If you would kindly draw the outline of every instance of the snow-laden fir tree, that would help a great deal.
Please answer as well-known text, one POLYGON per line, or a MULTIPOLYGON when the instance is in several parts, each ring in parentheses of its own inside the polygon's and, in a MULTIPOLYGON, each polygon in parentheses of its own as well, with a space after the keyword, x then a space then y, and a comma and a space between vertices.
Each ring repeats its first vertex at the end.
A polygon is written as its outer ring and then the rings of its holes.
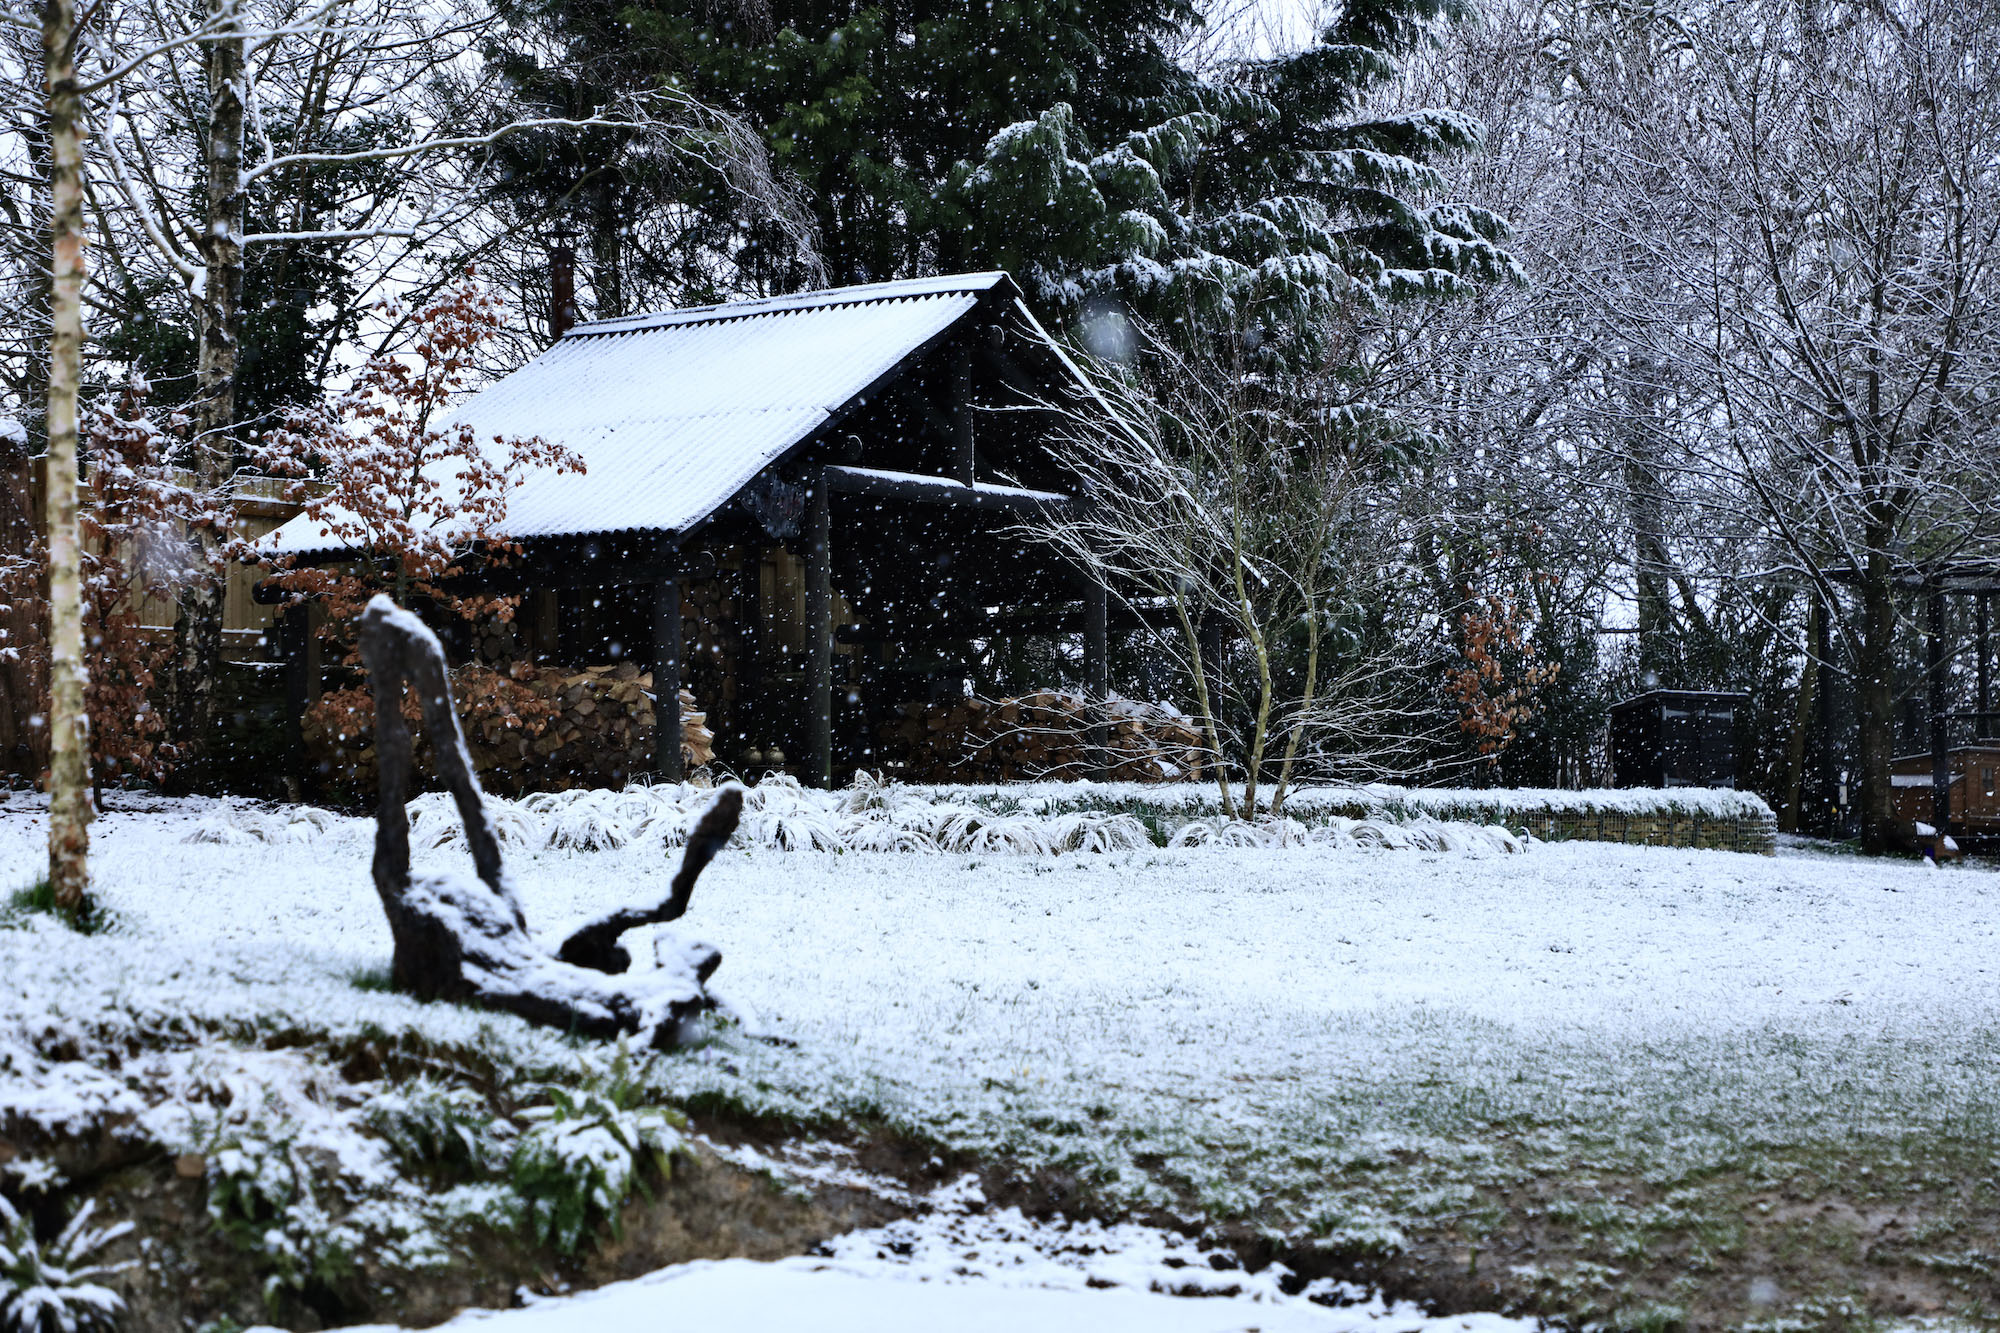
POLYGON ((1090 127, 1067 102, 994 134, 978 163, 961 163, 947 189, 969 241, 967 258, 1009 268, 1045 314, 1071 324, 1100 301, 1113 300, 1185 342, 1223 336, 1246 339, 1267 363, 1299 365, 1330 353, 1329 335, 1342 318, 1390 300, 1458 293, 1468 284, 1512 276, 1503 221, 1485 209, 1447 202, 1439 160, 1479 146, 1482 128, 1474 118, 1447 109, 1371 114, 1370 98, 1397 76, 1399 56, 1434 34, 1436 25, 1463 17, 1465 6, 1431 0, 1346 4, 1305 50, 1180 75, 1177 86, 1138 103, 1139 124, 1090 127))

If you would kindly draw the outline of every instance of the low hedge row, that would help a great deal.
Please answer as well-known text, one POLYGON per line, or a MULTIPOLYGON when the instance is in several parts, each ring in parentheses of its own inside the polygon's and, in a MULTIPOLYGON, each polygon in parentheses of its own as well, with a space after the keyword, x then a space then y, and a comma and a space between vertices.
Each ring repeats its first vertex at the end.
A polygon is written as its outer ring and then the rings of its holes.
MULTIPOLYGON (((1284 813, 1309 824, 1332 817, 1402 821, 1420 817, 1484 825, 1497 824, 1547 840, 1593 840, 1635 844, 1723 848, 1771 855, 1775 851, 1776 819, 1768 805, 1754 792, 1703 788, 1585 790, 1421 788, 1368 784, 1301 788, 1287 795, 1284 813)), ((1043 782, 999 785, 936 785, 917 788, 938 797, 1002 812, 1060 813, 1098 811, 1129 813, 1158 826, 1221 814, 1221 795, 1212 783, 1146 785, 1134 783, 1043 782)))

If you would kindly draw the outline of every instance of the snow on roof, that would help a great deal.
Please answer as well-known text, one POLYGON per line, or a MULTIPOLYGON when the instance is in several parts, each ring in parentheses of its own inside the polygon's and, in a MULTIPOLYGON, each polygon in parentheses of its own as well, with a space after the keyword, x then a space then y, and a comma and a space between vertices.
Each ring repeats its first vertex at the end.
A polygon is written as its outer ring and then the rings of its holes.
POLYGON ((613 318, 576 325, 564 336, 581 337, 752 317, 758 315, 892 300, 988 291, 1008 279, 1003 271, 984 272, 860 285, 613 318))
MULTIPOLYGON (((637 529, 682 532, 708 517, 757 475, 896 365, 972 310, 984 294, 1009 281, 1005 273, 994 272, 866 285, 579 324, 526 366, 462 402, 451 419, 470 423, 483 438, 539 436, 577 453, 587 466, 584 475, 535 472, 510 496, 503 534, 516 539, 637 529)), ((271 554, 311 554, 337 549, 322 526, 298 517, 259 543, 271 554)))

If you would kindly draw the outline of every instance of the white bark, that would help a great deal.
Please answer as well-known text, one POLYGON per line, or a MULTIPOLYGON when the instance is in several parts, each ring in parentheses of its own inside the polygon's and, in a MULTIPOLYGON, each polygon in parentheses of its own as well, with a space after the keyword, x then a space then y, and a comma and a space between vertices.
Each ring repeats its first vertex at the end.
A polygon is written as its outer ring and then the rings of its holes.
POLYGON ((88 826, 94 814, 89 773, 89 724, 84 695, 81 564, 77 516, 78 390, 81 376, 82 292, 85 277, 80 106, 74 62, 75 18, 73 0, 45 0, 43 38, 47 72, 47 118, 52 167, 52 327, 47 404, 48 456, 47 460, 51 662, 49 882, 57 908, 75 917, 88 907, 88 826))

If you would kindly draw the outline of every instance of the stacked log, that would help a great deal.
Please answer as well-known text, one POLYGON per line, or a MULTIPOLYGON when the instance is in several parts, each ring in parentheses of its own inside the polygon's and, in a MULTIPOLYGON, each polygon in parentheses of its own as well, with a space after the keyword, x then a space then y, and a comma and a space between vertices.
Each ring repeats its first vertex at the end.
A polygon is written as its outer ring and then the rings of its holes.
MULTIPOLYGON (((619 785, 655 769, 654 734, 656 716, 652 677, 629 662, 574 670, 519 662, 503 674, 481 666, 460 667, 452 673, 454 697, 474 768, 488 788, 503 793, 619 785)), ((371 726, 352 709, 335 729, 308 720, 306 743, 331 776, 349 777, 364 790, 375 782, 371 726)), ((680 690, 683 769, 689 773, 713 761, 713 737, 692 693, 680 690)), ((429 774, 427 745, 419 755, 422 770, 429 774)))
MULTIPOLYGON (((685 647, 683 661, 684 683, 693 685, 717 713, 719 721, 725 721, 736 698, 738 666, 741 660, 741 622, 736 598, 731 593, 732 574, 721 578, 689 581, 683 585, 682 610, 685 647)), ((714 549, 719 564, 727 563, 727 549, 714 549)))
POLYGON ((521 620, 517 617, 504 622, 494 618, 483 619, 468 626, 472 657, 475 662, 502 669, 524 656, 521 620))
POLYGON ((990 700, 973 698, 938 704, 905 704, 877 733, 893 769, 909 781, 979 783, 1043 779, 1074 780, 1096 777, 1102 768, 1109 780, 1154 783, 1199 779, 1206 753, 1195 721, 1169 707, 1114 698, 1100 705, 1068 692, 1042 691, 1022 696, 990 700), (1092 728, 1106 728, 1102 750, 1093 745, 1092 728))
MULTIPOLYGON (((570 670, 555 667, 517 668, 515 677, 555 709, 552 718, 534 735, 526 727, 508 727, 506 718, 481 724, 469 738, 476 770, 527 790, 558 790, 570 787, 615 786, 654 768, 655 700, 652 675, 629 662, 570 670)), ((691 692, 680 690, 683 771, 690 771, 713 761, 713 738, 691 692)))

